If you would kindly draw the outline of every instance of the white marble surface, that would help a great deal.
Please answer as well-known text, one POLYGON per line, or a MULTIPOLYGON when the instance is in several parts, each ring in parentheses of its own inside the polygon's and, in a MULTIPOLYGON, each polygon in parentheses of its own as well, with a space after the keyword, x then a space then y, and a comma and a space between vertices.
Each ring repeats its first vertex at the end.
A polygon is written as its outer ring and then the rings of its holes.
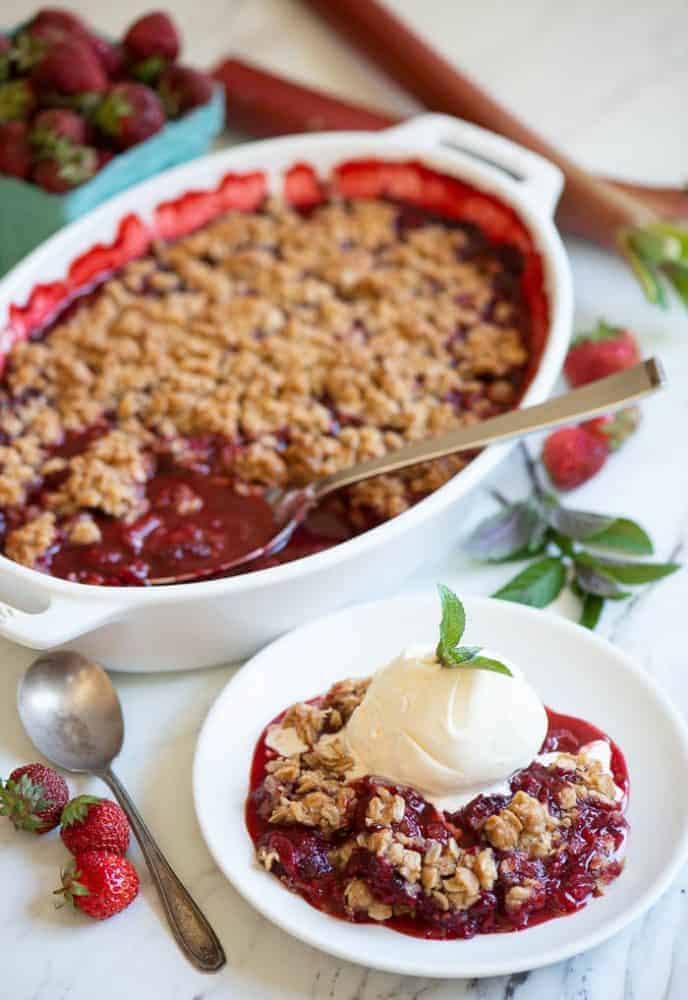
MULTIPOLYGON (((289 938, 254 913, 218 874, 200 838, 192 807, 190 772, 196 736, 207 709, 233 671, 228 667, 188 675, 116 677, 127 719, 127 741, 118 768, 169 856, 215 925, 228 953, 228 967, 216 978, 198 975, 179 956, 165 927, 155 895, 145 873, 141 898, 126 914, 102 926, 54 909, 51 894, 64 854, 57 836, 33 840, 0 823, 0 1000, 121 1000, 200 1000, 204 998, 332 998, 336 1000, 399 1000, 473 997, 489 1000, 680 1000, 687 996, 688 961, 683 943, 688 926, 687 871, 644 919, 596 950, 538 972, 484 981, 430 981, 394 977, 329 958, 289 938)), ((496 93, 590 166, 623 175, 676 183, 685 178, 688 129, 685 116, 687 8, 682 0, 662 0, 651 7, 639 0, 583 0, 575 5, 529 0, 508 7, 496 0, 396 0, 395 6, 496 93)), ((574 497, 581 505, 635 516, 652 530, 660 556, 680 555, 688 536, 688 465, 684 433, 688 400, 688 321, 676 310, 664 313, 648 308, 622 266, 590 248, 571 244, 580 326, 600 315, 635 326, 646 352, 660 353, 671 376, 670 392, 646 405, 643 428, 606 470, 574 497)), ((205 65, 232 50, 310 81, 402 112, 413 106, 361 64, 296 3, 285 0, 172 0, 193 60, 205 65)), ((636 658, 658 679, 684 712, 688 710, 682 619, 688 599, 688 574, 681 573, 605 615, 600 630, 636 658)), ((20 727, 14 705, 14 687, 33 654, 2 642, 0 646, 0 774, 36 756, 20 727)), ((477 568, 452 550, 441 567, 424 567, 410 586, 422 588, 440 577, 465 591, 488 593, 504 578, 504 570, 477 568)), ((75 6, 105 29, 117 32, 140 8, 140 0, 84 0, 75 6)), ((494 480, 503 491, 517 493, 524 477, 515 457, 501 467, 494 480)), ((2 20, 11 25, 26 16, 27 0, 3 0, 2 20)), ((97 789, 94 783, 76 780, 74 790, 97 789)))

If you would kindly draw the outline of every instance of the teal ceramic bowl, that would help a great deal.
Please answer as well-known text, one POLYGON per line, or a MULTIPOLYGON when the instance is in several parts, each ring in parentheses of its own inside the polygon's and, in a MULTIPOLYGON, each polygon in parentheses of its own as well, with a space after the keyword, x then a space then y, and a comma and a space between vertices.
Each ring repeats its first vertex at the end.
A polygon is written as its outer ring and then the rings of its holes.
POLYGON ((32 183, 0 175, 0 276, 48 236, 117 193, 167 168, 189 160, 206 152, 214 139, 224 129, 224 94, 222 86, 217 85, 209 102, 168 123, 161 131, 143 142, 116 156, 89 181, 62 195, 47 192, 32 183))

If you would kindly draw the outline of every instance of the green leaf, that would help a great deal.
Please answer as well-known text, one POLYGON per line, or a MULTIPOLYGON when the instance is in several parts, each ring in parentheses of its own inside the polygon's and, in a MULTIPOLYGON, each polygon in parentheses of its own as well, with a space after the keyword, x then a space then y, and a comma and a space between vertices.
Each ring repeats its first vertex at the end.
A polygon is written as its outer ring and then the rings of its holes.
POLYGON ((546 607, 559 595, 566 581, 566 568, 560 557, 547 557, 532 564, 525 569, 504 586, 494 593, 493 597, 538 608, 546 607))
POLYGON ((471 661, 478 655, 482 647, 476 646, 463 646, 451 650, 451 658, 453 663, 457 665, 471 661))
POLYGON ((642 527, 632 520, 625 518, 616 518, 610 526, 599 533, 589 536, 586 540, 590 545, 621 550, 638 555, 651 555, 654 550, 652 541, 642 527))
POLYGON ((570 346, 575 347, 583 343, 604 341, 609 340, 615 340, 619 335, 619 328, 614 326, 601 319, 599 319, 596 328, 592 331, 577 334, 573 339, 570 346))
POLYGON ((575 540, 584 540, 608 530, 616 520, 615 516, 604 515, 586 511, 571 509, 558 505, 547 508, 546 515, 549 525, 562 535, 575 540))
POLYGON ((588 593, 583 595, 580 624, 589 629, 594 630, 599 621, 604 605, 604 599, 598 595, 588 593))
POLYGON ((666 308, 667 303, 661 275, 654 263, 645 259, 635 246, 634 241, 635 230, 631 234, 626 234, 621 238, 620 242, 623 253, 629 263, 640 283, 648 301, 661 307, 666 308))
POLYGON ((675 234, 667 231, 662 232, 653 227, 649 227, 636 231, 633 237, 633 246, 637 253, 647 262, 657 265, 679 261, 682 255, 682 244, 675 234))
POLYGON ((70 826, 77 822, 81 822, 86 818, 90 806, 99 804, 102 800, 98 797, 90 795, 81 795, 71 800, 64 808, 61 815, 61 826, 66 827, 70 826))
POLYGON ((496 672, 511 677, 513 676, 512 672, 506 665, 499 661, 488 657, 478 656, 471 660, 468 665, 472 668, 496 672))
POLYGON ((528 500, 517 504, 510 505, 479 523, 464 543, 464 550, 478 558, 493 561, 499 561, 510 558, 523 551, 528 552, 541 517, 528 500))
POLYGON ((575 580, 585 593, 612 600, 622 600, 630 596, 629 591, 622 591, 617 582, 606 571, 602 564, 586 553, 579 553, 575 562, 575 580))
POLYGON ((672 285, 684 304, 688 306, 688 270, 685 266, 681 267, 674 265, 669 265, 666 269, 666 273, 672 285))
POLYGON ((603 567, 605 573, 617 581, 629 585, 639 585, 654 582, 671 574, 681 568, 680 564, 671 563, 614 562, 609 560, 601 560, 597 563, 603 567))
POLYGON ((437 655, 441 662, 445 662, 446 657, 458 645, 465 629, 465 611, 461 602, 455 593, 449 588, 442 584, 438 584, 438 589, 440 596, 442 608, 442 616, 440 624, 440 638, 437 649, 437 655))

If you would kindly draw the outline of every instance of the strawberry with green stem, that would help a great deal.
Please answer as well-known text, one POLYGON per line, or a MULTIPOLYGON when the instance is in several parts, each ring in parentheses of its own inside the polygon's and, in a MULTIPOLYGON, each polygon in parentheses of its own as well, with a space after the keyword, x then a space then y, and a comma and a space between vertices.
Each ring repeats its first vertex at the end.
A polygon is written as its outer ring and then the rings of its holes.
POLYGON ((637 364, 642 359, 635 335, 626 328, 613 326, 600 319, 595 330, 581 334, 574 338, 566 357, 564 367, 566 378, 571 386, 576 387, 584 385, 637 364))
POLYGON ((133 76, 146 83, 154 83, 167 66, 175 61, 180 51, 180 38, 177 28, 168 14, 162 11, 154 11, 142 16, 130 26, 125 35, 123 45, 130 62, 130 70, 133 76))
POLYGON ((75 856, 86 850, 101 850, 124 855, 128 849, 130 838, 130 829, 128 819, 119 805, 113 801, 89 795, 82 795, 70 801, 63 811, 61 817, 61 838, 68 850, 75 856))
POLYGON ((55 150, 39 158, 34 167, 31 176, 33 181, 40 187, 53 194, 62 194, 91 179, 97 172, 101 164, 98 154, 95 149, 85 146, 75 146, 64 139, 55 150))
POLYGON ((61 896, 74 907, 95 919, 105 920, 123 911, 133 902, 139 892, 139 876, 133 864, 121 855, 105 851, 91 850, 80 853, 61 873, 61 887, 53 894, 61 896))
POLYGON ((61 813, 69 798, 69 792, 66 782, 58 773, 48 766, 38 763, 33 763, 15 769, 6 781, 0 780, 0 816, 7 816, 16 828, 40 835, 46 833, 59 825, 61 813))
POLYGON ((112 86, 94 116, 94 122, 101 132, 110 138, 118 149, 123 150, 143 141, 159 131, 165 125, 165 113, 159 97, 153 90, 143 84, 123 81, 112 86))

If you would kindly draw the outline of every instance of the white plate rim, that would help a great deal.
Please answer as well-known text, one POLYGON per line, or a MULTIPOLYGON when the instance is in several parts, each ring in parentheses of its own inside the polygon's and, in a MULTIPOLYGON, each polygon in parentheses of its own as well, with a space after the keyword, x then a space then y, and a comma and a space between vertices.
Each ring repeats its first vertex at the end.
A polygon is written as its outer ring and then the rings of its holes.
MULTIPOLYGON (((269 921, 289 935, 318 950, 340 959, 390 973, 431 978, 479 978, 508 975, 536 969, 570 958, 607 941, 651 908, 669 888, 688 859, 688 822, 684 825, 669 861, 658 878, 621 914, 591 932, 575 937, 565 944, 549 948, 526 959, 501 961, 497 956, 488 970, 482 967, 475 969, 463 965, 453 973, 433 970, 431 949, 446 942, 428 941, 428 965, 412 965, 407 961, 388 961, 382 956, 373 963, 359 958, 349 949, 338 944, 336 933, 313 934, 289 921, 289 905, 273 909, 247 888, 237 871, 226 865, 214 847, 206 825, 206 816, 201 789, 201 775, 205 765, 204 752, 214 726, 234 692, 261 663, 288 643, 296 633, 303 635, 337 618, 384 605, 429 601, 428 594, 406 595, 352 605, 294 629, 270 643, 238 670, 215 699, 199 732, 192 772, 193 794, 197 819, 206 844, 217 866, 243 899, 269 921)), ((472 608, 492 608, 496 614, 516 615, 535 622, 545 622, 562 630, 579 641, 593 643, 604 653, 613 657, 630 673, 665 715, 677 739, 686 762, 688 762, 688 726, 677 709, 655 681, 627 654, 602 637, 569 620, 545 611, 487 597, 461 595, 469 617, 472 608)), ((284 889, 285 904, 293 901, 310 906, 297 896, 284 889)), ((319 914, 325 928, 333 922, 338 925, 342 922, 325 914, 319 914)), ((565 711, 565 706, 557 706, 558 710, 565 711)))

